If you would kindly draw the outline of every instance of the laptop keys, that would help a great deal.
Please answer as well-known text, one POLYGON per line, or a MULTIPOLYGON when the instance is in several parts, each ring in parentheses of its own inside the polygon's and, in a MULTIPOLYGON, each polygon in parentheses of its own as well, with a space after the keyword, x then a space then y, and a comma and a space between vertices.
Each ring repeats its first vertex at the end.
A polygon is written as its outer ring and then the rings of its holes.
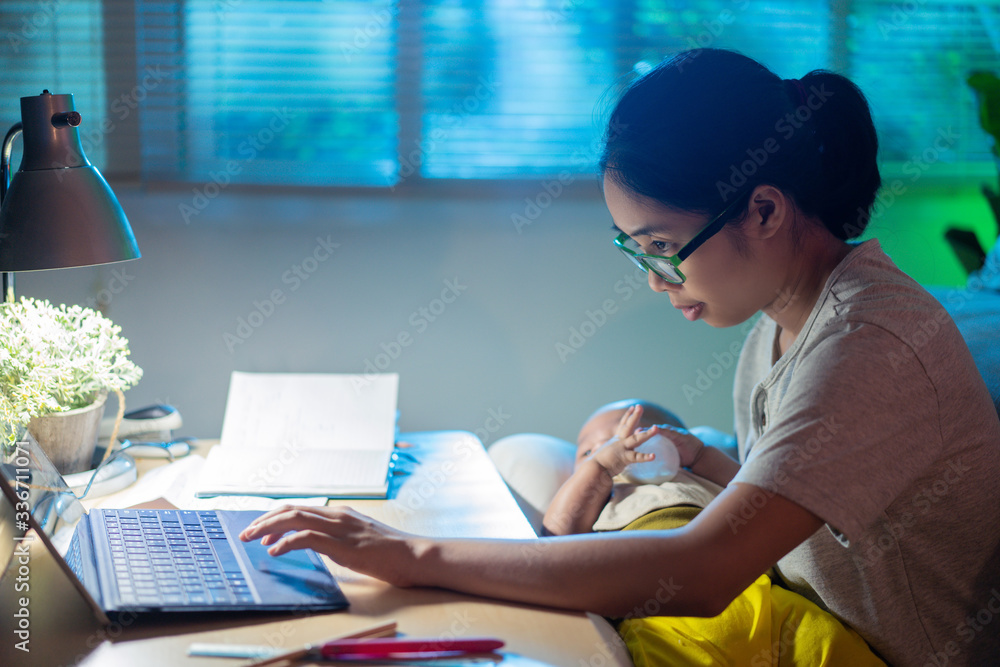
POLYGON ((162 513, 150 510, 105 512, 105 523, 112 553, 112 563, 118 583, 121 602, 124 606, 163 606, 252 604, 255 600, 221 524, 214 513, 187 511, 162 513))

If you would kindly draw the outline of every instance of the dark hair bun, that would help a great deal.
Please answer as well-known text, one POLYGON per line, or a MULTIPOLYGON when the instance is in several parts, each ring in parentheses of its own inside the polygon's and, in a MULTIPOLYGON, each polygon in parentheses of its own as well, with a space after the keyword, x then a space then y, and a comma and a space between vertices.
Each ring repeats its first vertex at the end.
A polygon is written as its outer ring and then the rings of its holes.
POLYGON ((878 140, 866 98, 857 86, 844 76, 824 70, 816 70, 802 77, 802 86, 824 100, 812 117, 821 158, 821 178, 822 188, 815 192, 808 210, 818 216, 838 239, 849 239, 861 235, 869 221, 871 209, 881 182, 877 164, 878 140))
MULTIPOLYGON (((864 232, 880 181, 877 164, 877 138, 867 102, 860 90, 843 75, 817 70, 796 81, 784 81, 758 62, 736 52, 716 49, 700 49, 682 52, 634 81, 626 90, 610 116, 600 170, 625 189, 682 210, 717 214, 737 197, 747 197, 756 185, 771 184, 785 191, 807 215, 818 217, 837 238, 850 239, 864 232)), ((732 218, 740 217, 746 207, 734 207, 732 218)))

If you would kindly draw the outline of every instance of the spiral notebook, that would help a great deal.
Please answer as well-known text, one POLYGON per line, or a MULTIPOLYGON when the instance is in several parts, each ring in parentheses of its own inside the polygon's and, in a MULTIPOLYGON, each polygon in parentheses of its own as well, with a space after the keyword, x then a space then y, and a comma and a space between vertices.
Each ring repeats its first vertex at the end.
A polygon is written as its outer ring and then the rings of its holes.
POLYGON ((210 451, 198 484, 197 497, 224 495, 254 495, 278 498, 312 496, 351 498, 386 498, 389 473, 396 432, 398 374, 357 375, 313 373, 292 374, 234 372, 231 378, 220 444, 210 451))

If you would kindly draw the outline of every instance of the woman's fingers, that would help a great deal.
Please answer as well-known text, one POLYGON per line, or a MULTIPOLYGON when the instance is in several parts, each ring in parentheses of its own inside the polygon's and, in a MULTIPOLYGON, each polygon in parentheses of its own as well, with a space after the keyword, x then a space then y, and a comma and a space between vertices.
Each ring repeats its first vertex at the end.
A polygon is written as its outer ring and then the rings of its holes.
POLYGON ((272 556, 279 556, 290 551, 309 548, 325 555, 341 565, 360 573, 368 574, 398 586, 413 586, 416 580, 410 578, 415 549, 419 547, 420 539, 376 521, 347 507, 299 507, 282 507, 260 516, 244 529, 239 536, 242 541, 260 540, 272 556))
POLYGON ((255 519, 240 535, 240 540, 249 541, 259 538, 265 546, 272 544, 288 531, 309 530, 319 530, 328 532, 336 529, 338 521, 342 521, 350 510, 346 509, 325 507, 286 506, 269 512, 255 519))
POLYGON ((319 553, 323 553, 331 557, 339 545, 335 538, 323 532, 312 530, 300 530, 283 536, 279 539, 268 549, 268 553, 273 556, 279 556, 294 550, 311 549, 319 553))
POLYGON ((677 449, 680 456, 680 462, 682 466, 687 466, 691 464, 705 446, 703 442, 686 429, 668 425, 664 425, 659 427, 661 434, 672 442, 677 449))

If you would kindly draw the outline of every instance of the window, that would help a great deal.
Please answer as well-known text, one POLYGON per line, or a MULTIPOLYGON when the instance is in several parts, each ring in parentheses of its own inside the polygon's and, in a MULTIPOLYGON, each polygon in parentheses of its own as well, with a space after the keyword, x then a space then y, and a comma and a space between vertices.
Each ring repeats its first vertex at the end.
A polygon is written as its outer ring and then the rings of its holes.
POLYGON ((624 0, 612 3, 593 0, 229 0, 23 0, 0 4, 0 26, 7 37, 0 58, 5 73, 0 104, 6 118, 17 118, 17 98, 47 88, 76 93, 77 108, 85 115, 84 144, 91 161, 132 172, 145 180, 318 186, 409 187, 433 180, 496 180, 593 175, 604 117, 619 85, 633 72, 641 72, 674 51, 699 45, 734 48, 756 57, 786 78, 823 66, 849 74, 870 97, 883 144, 883 161, 897 168, 925 155, 961 174, 992 170, 989 138, 979 129, 974 97, 964 81, 970 70, 995 68, 1000 47, 1000 8, 996 2, 970 3, 824 0, 718 1, 624 0), (101 132, 101 119, 117 122, 126 108, 139 108, 135 136, 101 132))
MULTIPOLYGON (((21 120, 20 97, 40 95, 46 89, 55 94, 73 93, 75 106, 88 124, 82 128, 81 139, 85 153, 92 163, 102 166, 105 162, 105 145, 101 124, 108 114, 105 91, 102 8, 99 0, 82 0, 78 2, 42 2, 23 0, 9 0, 0 5, 0 33, 3 39, 0 54, 0 68, 4 73, 0 80, 0 123, 4 134, 11 125, 21 120)), ((16 141, 11 165, 14 171, 20 163, 20 141, 16 141)))
POLYGON ((992 172, 992 159, 989 153, 992 141, 979 127, 976 98, 965 81, 973 70, 992 70, 1000 73, 1000 8, 996 3, 880 2, 855 2, 853 11, 847 16, 848 74, 868 95, 880 136, 882 159, 911 165, 903 168, 922 173, 938 162, 959 167, 975 165, 987 166, 992 172))

